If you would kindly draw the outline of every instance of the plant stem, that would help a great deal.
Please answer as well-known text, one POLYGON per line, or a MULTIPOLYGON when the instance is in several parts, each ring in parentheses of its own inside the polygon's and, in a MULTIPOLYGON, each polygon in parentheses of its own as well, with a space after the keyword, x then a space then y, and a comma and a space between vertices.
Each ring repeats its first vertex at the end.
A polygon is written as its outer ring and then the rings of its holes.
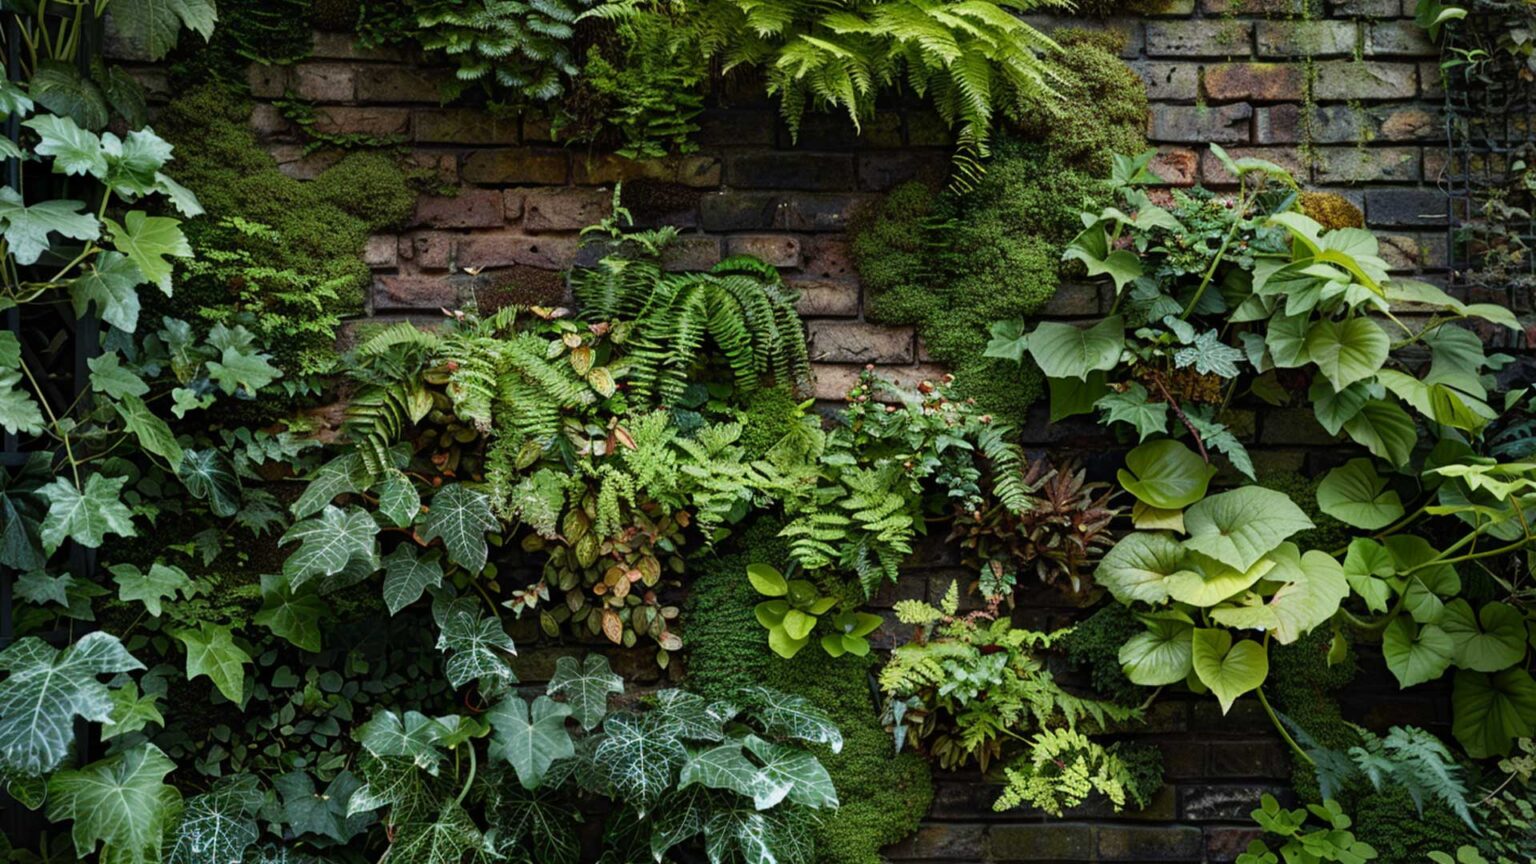
POLYGON ((1261 704, 1269 718, 1283 739, 1290 747, 1306 764, 1315 767, 1317 762, 1304 750, 1299 745, 1285 728, 1278 716, 1269 703, 1261 686, 1255 691, 1261 704))
POLYGON ((477 767, 477 761, 476 752, 472 741, 466 742, 469 755, 469 767, 465 783, 457 797, 455 803, 460 805, 467 796, 470 789, 475 779, 477 767))

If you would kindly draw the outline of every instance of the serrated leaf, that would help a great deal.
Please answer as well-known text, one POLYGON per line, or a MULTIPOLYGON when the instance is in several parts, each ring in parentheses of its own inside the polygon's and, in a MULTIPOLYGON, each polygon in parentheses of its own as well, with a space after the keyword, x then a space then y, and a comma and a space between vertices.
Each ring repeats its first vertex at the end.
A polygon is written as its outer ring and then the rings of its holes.
POLYGON ((618 714, 607 717, 602 727, 603 733, 592 756, 618 795, 645 816, 672 786, 674 774, 686 759, 685 749, 669 727, 646 722, 645 718, 630 714, 618 714))
POLYGON ((233 643, 230 627, 203 622, 197 630, 187 629, 176 631, 171 634, 184 645, 187 652, 186 675, 189 681, 200 676, 207 676, 227 699, 239 705, 243 701, 245 666, 253 662, 249 654, 233 643))
POLYGON ((570 656, 562 656, 557 659, 554 673, 548 685, 548 693, 552 696, 563 696, 572 709, 573 715, 585 731, 590 731, 600 723, 607 714, 609 694, 624 694, 624 683, 622 677, 612 672, 607 657, 592 652, 581 662, 570 656))
POLYGON ((245 398, 254 398, 259 390, 281 376, 281 372, 269 362, 268 355, 232 347, 224 347, 219 361, 208 361, 206 365, 209 377, 225 395, 239 395, 245 398))
POLYGON ((490 758, 505 760, 510 764, 524 788, 535 789, 541 784, 552 763, 575 755, 574 744, 564 722, 572 713, 571 707, 542 695, 536 698, 531 705, 515 695, 507 695, 488 712, 487 719, 495 731, 490 747, 490 758))
POLYGON ((1150 435, 1167 432, 1169 406, 1166 402, 1150 400, 1146 387, 1137 382, 1129 382, 1123 392, 1112 392, 1096 401, 1093 406, 1104 412, 1102 423, 1109 425, 1119 422, 1129 423, 1136 429, 1139 441, 1144 441, 1150 435))
MULTIPOLYGON (((753 796, 759 785, 766 785, 757 765, 748 759, 739 740, 732 740, 714 746, 689 752, 679 774, 678 786, 683 789, 696 784, 709 788, 725 790, 749 797, 753 796)), ((787 787, 782 787, 779 798, 788 792, 787 787)))
POLYGON ((289 508, 296 518, 304 518, 319 512, 339 495, 359 493, 364 487, 366 476, 359 455, 354 451, 335 457, 321 466, 309 480, 303 491, 289 508))
POLYGON ((385 573, 383 596, 391 616, 417 601, 427 589, 440 586, 444 575, 436 549, 421 555, 414 545, 403 543, 382 560, 385 573))
POLYGON ((403 472, 395 471, 385 476, 378 487, 379 511, 397 527, 409 527, 421 510, 421 498, 413 482, 403 472))
POLYGON ((486 533, 497 530, 499 524, 491 512, 489 496, 458 483, 443 486, 433 497, 429 510, 420 520, 420 536, 425 541, 441 538, 451 560, 474 575, 484 568, 488 552, 486 533))
MULTIPOLYGON (((128 258, 147 281, 156 285, 167 296, 171 296, 173 264, 166 257, 193 257, 193 251, 181 230, 179 221, 173 218, 148 216, 145 212, 135 210, 127 212, 121 224, 110 218, 104 220, 114 248, 128 258)), ((136 0, 136 2, 154 2, 154 0, 136 0)), ((91 237, 78 239, 94 239, 94 232, 91 237)))
POLYGON ((256 844, 260 836, 257 815, 265 799, 258 778, 251 774, 237 774, 218 780, 209 792, 188 799, 181 819, 176 829, 166 864, 233 864, 244 861, 246 851, 256 844))
POLYGON ((182 29, 186 28, 199 35, 206 41, 210 39, 218 17, 214 0, 122 0, 113 6, 113 21, 120 35, 145 53, 150 61, 160 60, 175 49, 182 29))
POLYGON ((494 681, 515 682, 515 677, 509 665, 500 653, 516 654, 515 645, 503 629, 500 621, 494 617, 479 617, 462 609, 452 609, 438 621, 440 631, 437 648, 451 653, 445 666, 445 673, 454 687, 462 687, 471 680, 488 679, 494 681))
POLYGON ((283 576, 269 574, 262 577, 262 605, 252 618, 253 623, 265 627, 273 634, 306 651, 319 652, 322 646, 320 619, 327 613, 327 606, 313 591, 296 591, 283 576))
POLYGON ((130 396, 138 397, 147 394, 150 390, 149 385, 145 383, 139 375, 122 366, 118 354, 112 351, 87 360, 92 390, 99 393, 104 393, 115 399, 130 396))
POLYGON ((393 711, 381 710, 375 712, 368 722, 359 727, 354 737, 366 749, 376 757, 397 757, 410 760, 413 764, 433 775, 437 774, 444 754, 438 747, 450 730, 442 721, 413 710, 398 714, 393 711))
POLYGON ((313 577, 339 575, 355 558, 372 561, 376 553, 376 536, 378 528, 371 515, 355 506, 344 510, 328 504, 317 516, 296 523, 282 535, 278 545, 285 546, 294 542, 300 543, 284 563, 284 573, 296 590, 313 577))
POLYGON ((132 513, 120 500, 127 477, 107 477, 96 472, 88 477, 83 492, 78 490, 64 477, 56 477, 52 483, 40 488, 37 493, 49 502, 49 509, 41 525, 41 536, 45 546, 51 553, 69 539, 89 548, 98 548, 108 533, 131 538, 135 533, 132 521, 132 513))
POLYGON ((25 205, 19 193, 9 187, 0 188, 0 230, 16 263, 26 267, 35 263, 50 247, 49 235, 54 234, 71 239, 83 241, 95 240, 100 235, 100 224, 92 214, 83 212, 85 205, 79 201, 57 199, 42 201, 30 206, 25 205))
POLYGON ((162 600, 175 600, 177 593, 186 595, 192 587, 192 582, 186 573, 179 568, 154 562, 146 573, 133 564, 121 564, 108 567, 118 587, 118 598, 125 602, 137 601, 142 603, 151 616, 158 617, 162 614, 162 600))
POLYGON ((72 821, 71 835, 75 848, 85 855, 102 846, 101 861, 111 864, 157 864, 161 860, 163 840, 181 808, 181 794, 163 780, 177 766, 154 744, 141 743, 132 749, 76 770, 60 771, 49 779, 47 817, 52 821, 72 821))
MULTIPOLYGON (((9 434, 38 435, 44 430, 44 420, 39 405, 29 393, 21 388, 22 374, 14 369, 0 369, 0 424, 9 434)), ((14 339, 14 335, 7 332, 3 334, 14 339)))
POLYGON ((0 668, 10 673, 0 683, 0 768, 28 776, 40 776, 59 766, 71 750, 76 717, 97 723, 109 720, 113 705, 109 689, 96 678, 139 669, 145 667, 130 655, 117 638, 100 630, 85 635, 60 651, 37 637, 22 637, 0 653, 0 668))

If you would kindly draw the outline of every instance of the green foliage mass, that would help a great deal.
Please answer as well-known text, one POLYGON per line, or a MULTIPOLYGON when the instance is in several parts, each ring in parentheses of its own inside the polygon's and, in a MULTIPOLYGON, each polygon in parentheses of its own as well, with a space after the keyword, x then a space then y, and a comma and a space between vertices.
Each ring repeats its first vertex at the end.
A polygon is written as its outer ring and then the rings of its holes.
POLYGON ((1078 212, 1097 209, 1108 196, 1103 182, 1110 154, 1141 150, 1147 103, 1144 85, 1116 56, 1113 36, 1071 30, 1061 35, 1064 108, 1026 110, 1016 135, 998 142, 987 171, 965 196, 937 192, 913 182, 894 189, 880 208, 856 225, 853 251, 873 321, 917 326, 929 355, 953 368, 958 391, 1009 423, 1022 426, 1027 409, 1042 393, 1041 379, 1030 370, 1022 380, 1000 360, 983 357, 989 325, 1001 317, 1032 317, 1053 297, 1061 279, 1061 252, 1080 227, 1078 212))
POLYGON ((243 86, 247 67, 251 62, 272 63, 288 63, 306 56, 311 51, 312 19, 317 24, 339 4, 327 2, 313 3, 308 0, 266 0, 262 2, 229 2, 219 4, 218 23, 209 41, 183 39, 182 50, 172 57, 170 69, 172 85, 178 89, 213 81, 243 86))
POLYGON ((1330 550, 1341 548, 1349 542, 1349 528, 1337 519, 1320 511, 1317 502, 1317 489, 1322 480, 1322 474, 1311 479, 1296 471, 1272 471, 1260 473, 1259 482, 1261 486, 1283 493, 1303 510, 1314 524, 1314 528, 1300 532, 1295 537, 1295 541, 1303 548, 1330 550))
POLYGON ((878 864, 880 849, 914 831, 933 794, 928 765, 914 753, 894 754, 890 736, 877 721, 870 681, 872 659, 845 655, 834 660, 817 651, 806 651, 787 661, 772 655, 752 610, 759 598, 743 575, 749 563, 780 563, 788 558, 787 544, 776 536, 780 525, 761 520, 744 531, 735 545, 740 549, 696 565, 701 575, 693 582, 685 615, 689 687, 710 698, 722 698, 743 686, 758 684, 802 696, 827 713, 844 735, 844 748, 836 755, 820 749, 817 754, 832 777, 842 805, 816 828, 817 859, 828 864, 878 864))
POLYGON ((167 105, 158 119, 177 156, 172 172, 178 180, 199 194, 209 216, 190 225, 188 233, 199 256, 224 266, 206 267, 179 285, 173 310, 201 309, 204 319, 221 317, 206 310, 227 309, 231 321, 244 312, 255 318, 253 330, 263 344, 271 345, 280 367, 293 374, 323 371, 334 354, 333 329, 308 326, 315 317, 347 315, 359 311, 372 277, 360 254, 370 234, 401 226, 415 201, 404 174, 389 155, 369 151, 348 154, 310 183, 286 176, 256 141, 247 124, 250 105, 228 86, 209 85, 192 90, 167 105), (241 296, 248 281, 283 283, 259 297, 241 296), (332 294, 318 311, 311 306, 315 285, 332 294), (233 218, 266 227, 270 231, 231 230, 233 218), (247 272, 258 266, 267 269, 261 274, 247 272))
POLYGON ((1059 643, 1074 670, 1088 673, 1094 690, 1106 698, 1125 706, 1140 705, 1145 699, 1145 690, 1126 677, 1118 657, 1121 646, 1144 629, 1128 608, 1117 603, 1110 603, 1103 606, 1090 616, 1074 625, 1069 635, 1059 643))

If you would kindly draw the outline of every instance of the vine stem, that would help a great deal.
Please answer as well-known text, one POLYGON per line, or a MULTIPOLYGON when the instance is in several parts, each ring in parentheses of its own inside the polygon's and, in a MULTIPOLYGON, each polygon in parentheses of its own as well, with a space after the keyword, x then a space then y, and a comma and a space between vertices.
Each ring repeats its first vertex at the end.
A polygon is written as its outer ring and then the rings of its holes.
POLYGON ((1192 314, 1211 282, 1215 273, 1241 226, 1246 207, 1246 187, 1239 178, 1240 183, 1237 201, 1235 203, 1235 214, 1234 221, 1191 300, 1180 316, 1180 321, 1187 321, 1192 314))
POLYGON ((50 422, 61 441, 66 455, 77 490, 83 490, 79 474, 78 463, 73 454, 69 436, 63 429, 57 417, 49 404, 46 396, 24 359, 18 365, 32 387, 43 410, 47 412, 50 422))
POLYGON ((1306 763, 1311 766, 1316 767, 1316 762, 1294 739, 1286 729, 1267 699, 1261 686, 1255 690, 1262 706, 1272 723, 1283 739, 1298 756, 1306 763))
POLYGON ((457 804, 461 804, 467 796, 475 779, 477 767, 477 761, 476 752, 473 742, 468 742, 469 766, 465 783, 458 795, 455 802, 457 804))

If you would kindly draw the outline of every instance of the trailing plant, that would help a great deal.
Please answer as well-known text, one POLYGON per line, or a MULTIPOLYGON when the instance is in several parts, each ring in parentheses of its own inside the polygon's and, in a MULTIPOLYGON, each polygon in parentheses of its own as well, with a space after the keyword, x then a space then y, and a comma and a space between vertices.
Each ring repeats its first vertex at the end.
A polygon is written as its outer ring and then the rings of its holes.
POLYGON ((1262 798, 1260 808, 1252 811, 1252 818, 1267 835, 1275 835, 1283 839, 1277 854, 1263 839, 1254 839, 1237 859, 1240 864, 1278 864, 1282 861, 1322 861, 1360 864, 1377 858, 1376 850, 1357 840, 1349 830, 1353 822, 1333 800, 1292 810, 1281 807, 1274 797, 1266 793, 1262 798), (1320 827, 1315 827, 1311 821, 1312 816, 1324 823, 1320 827))
POLYGON ((485 85, 493 96, 508 97, 513 104, 550 102, 566 93, 566 79, 579 75, 579 59, 574 47, 576 21, 592 0, 557 0, 535 4, 512 0, 409 0, 409 6, 415 17, 416 37, 422 48, 456 64, 455 79, 445 95, 455 97, 469 86, 485 85))
POLYGON ((984 770, 1001 755, 1010 738, 1024 743, 1024 752, 1004 768, 1006 785, 994 808, 1000 811, 1025 804, 1059 815, 1063 808, 1079 805, 1093 793, 1103 794, 1118 811, 1131 797, 1144 806, 1155 788, 1141 788, 1115 752, 1090 739, 1079 728, 1102 730, 1108 723, 1140 719, 1140 709, 1075 696, 1061 687, 1046 666, 1042 652, 1066 634, 1041 633, 1012 627, 1007 619, 998 617, 995 604, 961 615, 959 583, 954 582, 938 607, 915 599, 897 602, 897 620, 916 628, 912 641, 895 649, 879 677, 886 699, 885 720, 892 728, 898 751, 909 743, 922 748, 947 770, 975 761, 984 770))

